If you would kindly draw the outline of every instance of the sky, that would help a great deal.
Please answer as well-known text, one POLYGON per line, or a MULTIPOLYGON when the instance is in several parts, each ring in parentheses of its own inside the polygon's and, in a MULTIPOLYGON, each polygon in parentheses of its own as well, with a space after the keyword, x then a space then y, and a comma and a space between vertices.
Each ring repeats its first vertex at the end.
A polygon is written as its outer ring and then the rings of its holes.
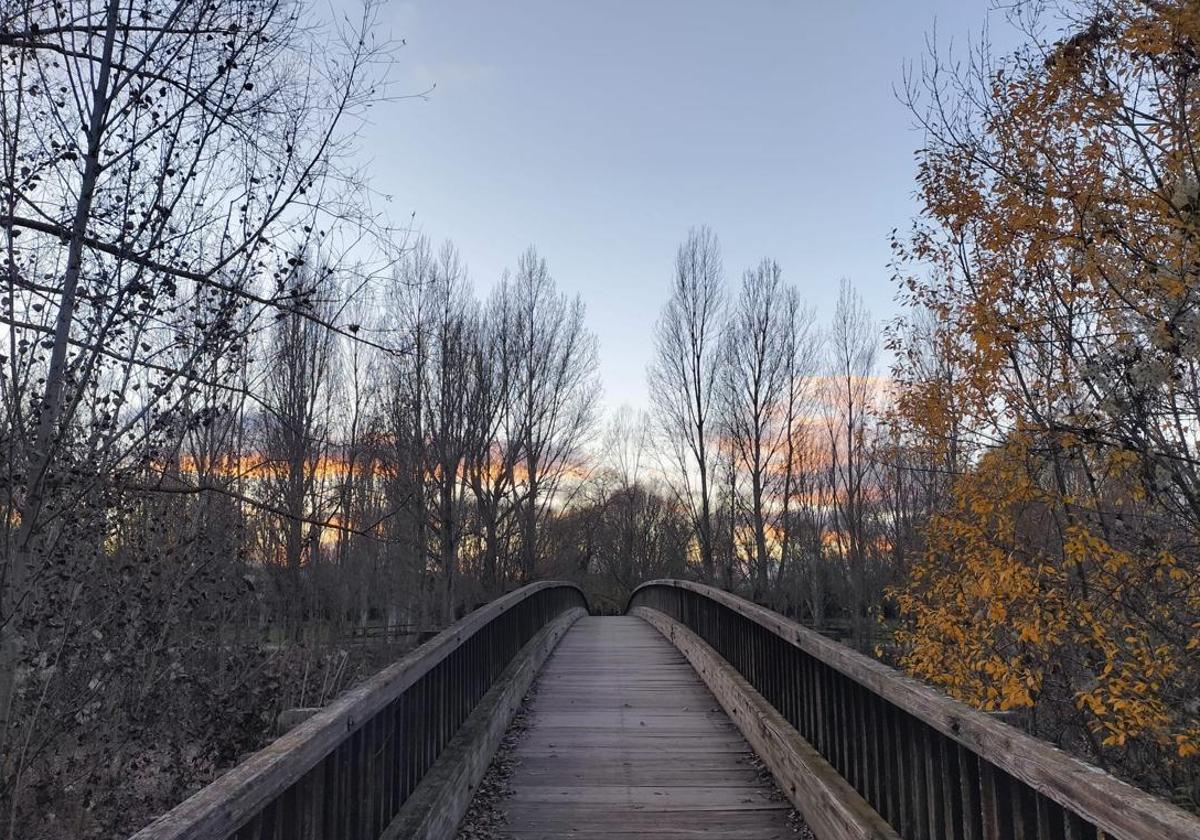
POLYGON ((730 282, 763 257, 771 257, 823 318, 831 312, 840 277, 850 279, 880 321, 896 313, 889 244, 891 229, 906 227, 916 212, 914 152, 922 141, 911 114, 898 98, 906 65, 919 67, 929 37, 962 48, 989 21, 994 36, 1007 25, 987 0, 724 0, 509 0, 392 0, 383 7, 379 35, 407 42, 397 54, 391 91, 398 96, 433 89, 427 98, 398 99, 378 106, 358 138, 374 191, 388 197, 380 206, 394 220, 408 219, 433 240, 454 239, 482 296, 528 245, 536 246, 562 290, 581 296, 600 344, 600 369, 607 408, 648 406, 645 369, 652 355, 652 326, 668 294, 676 247, 693 225, 707 224, 718 233, 730 282))

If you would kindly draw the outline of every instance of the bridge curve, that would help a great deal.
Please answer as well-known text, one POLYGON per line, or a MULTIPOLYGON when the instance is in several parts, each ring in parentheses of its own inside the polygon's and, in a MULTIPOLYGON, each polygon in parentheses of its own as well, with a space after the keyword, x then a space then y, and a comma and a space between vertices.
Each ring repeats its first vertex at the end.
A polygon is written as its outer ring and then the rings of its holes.
POLYGON ((533 583, 480 608, 333 703, 144 829, 130 840, 387 840, 452 837, 526 689, 548 660, 509 802, 508 836, 525 838, 626 836, 767 838, 787 836, 786 808, 748 768, 752 747, 819 839, 927 840, 1193 840, 1200 837, 1199 818, 770 611, 710 586, 678 580, 656 580, 635 589, 624 617, 587 618, 587 601, 579 587, 563 582, 533 583))

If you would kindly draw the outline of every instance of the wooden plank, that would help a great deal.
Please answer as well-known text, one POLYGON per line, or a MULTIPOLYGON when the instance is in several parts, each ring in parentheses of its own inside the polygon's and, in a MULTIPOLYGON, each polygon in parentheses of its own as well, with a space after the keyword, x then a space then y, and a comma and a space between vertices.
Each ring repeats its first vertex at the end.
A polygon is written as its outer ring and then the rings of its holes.
POLYGON ((958 757, 963 819, 962 823, 964 840, 983 840, 982 816, 982 807, 980 799, 979 762, 977 755, 957 744, 958 757))
POLYGON ((721 787, 740 787, 757 783, 761 776, 750 752, 731 758, 726 754, 692 757, 684 764, 673 757, 651 756, 639 757, 636 776, 628 768, 629 757, 618 754, 606 758, 590 753, 578 755, 523 755, 520 771, 527 786, 571 784, 577 786, 612 786, 662 788, 692 785, 708 788, 721 787))
POLYGON ((880 723, 877 735, 880 743, 882 756, 882 782, 883 788, 877 809, 893 826, 897 825, 900 818, 900 796, 901 792, 897 770, 898 763, 895 740, 893 736, 895 710, 887 704, 879 703, 879 713, 880 723))
POLYGON ((980 797, 984 840, 1009 840, 1008 836, 1004 833, 1001 821, 1002 811, 1000 799, 1000 783, 997 771, 989 764, 985 762, 979 762, 979 775, 980 797))
POLYGON ((1095 767, 1021 731, 950 698, 884 664, 833 641, 778 614, 719 589, 688 581, 663 579, 645 582, 631 596, 631 604, 638 598, 638 592, 649 587, 664 587, 694 592, 758 624, 964 746, 988 762, 1026 784, 1110 834, 1123 838, 1152 838, 1156 840, 1193 840, 1200 835, 1200 818, 1166 801, 1125 783, 1095 767))
POLYGON ((1013 834, 1014 840, 1038 840, 1038 833, 1036 803, 1036 794, 1024 785, 1010 780, 1009 784, 1012 809, 1013 834))
POLYGON ((885 751, 882 734, 881 709, 882 704, 874 696, 867 693, 867 730, 864 736, 869 745, 868 752, 868 760, 870 764, 870 784, 869 795, 866 797, 873 807, 887 818, 886 804, 885 751))
POLYGON ((942 822, 946 808, 944 781, 942 769, 941 743, 943 739, 940 735, 924 726, 922 748, 924 755, 929 829, 931 837, 940 840, 946 836, 942 822))
POLYGON ((1061 808, 1055 803, 1051 802, 1044 797, 1037 795, 1036 800, 1038 831, 1038 840, 1053 840, 1064 836, 1061 808))
POLYGON ((662 813, 640 811, 622 812, 620 820, 613 819, 611 810, 606 807, 579 810, 566 816, 542 809, 510 814, 510 824, 519 820, 522 829, 507 836, 524 840, 606 840, 612 838, 652 838, 658 840, 795 840, 795 834, 777 812, 725 811, 678 812, 665 819, 662 813))
POLYGON ((787 804, 781 801, 773 790, 756 780, 738 785, 723 785, 711 786, 691 784, 667 786, 633 785, 521 785, 507 801, 511 807, 551 804, 568 804, 572 806, 597 806, 609 809, 631 806, 636 810, 696 812, 700 811, 789 810, 787 804))
POLYGON ((895 759, 894 773, 897 790, 899 814, 898 831, 906 838, 916 837, 917 824, 914 804, 916 783, 912 771, 914 749, 910 739, 911 731, 910 719, 897 709, 892 709, 892 740, 895 759))
POLYGON ((565 638, 546 665, 530 710, 531 727, 516 747, 515 767, 509 781, 513 794, 504 800, 508 836, 523 838, 607 838, 611 837, 710 838, 725 840, 793 837, 787 818, 792 808, 757 771, 751 749, 684 657, 650 626, 636 617, 582 618, 565 638))
POLYGON ((816 836, 825 840, 899 840, 899 836, 844 778, 731 666, 692 631, 659 611, 635 607, 633 613, 655 627, 682 652, 773 774, 782 790, 804 817, 816 836))
POLYGON ((939 735, 940 753, 940 782, 944 805, 940 834, 949 840, 965 840, 962 812, 963 803, 961 790, 958 745, 939 735))

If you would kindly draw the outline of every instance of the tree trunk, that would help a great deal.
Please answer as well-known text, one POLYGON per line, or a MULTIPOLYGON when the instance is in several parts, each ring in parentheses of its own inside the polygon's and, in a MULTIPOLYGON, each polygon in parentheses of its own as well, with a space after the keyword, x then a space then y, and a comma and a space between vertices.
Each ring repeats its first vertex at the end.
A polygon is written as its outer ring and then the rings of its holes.
POLYGON ((102 59, 97 70, 97 80, 93 90, 84 169, 72 224, 62 290, 35 438, 27 459, 29 483, 25 501, 19 508, 20 523, 6 573, 0 581, 3 590, 0 596, 0 728, 4 732, 10 719, 16 688, 16 672, 21 644, 15 618, 16 603, 26 584, 32 564, 38 521, 45 499, 45 486, 54 456, 55 439, 62 417, 68 351, 82 265, 82 250, 101 168, 99 159, 104 124, 109 105, 109 88, 120 5, 119 0, 109 0, 102 59))

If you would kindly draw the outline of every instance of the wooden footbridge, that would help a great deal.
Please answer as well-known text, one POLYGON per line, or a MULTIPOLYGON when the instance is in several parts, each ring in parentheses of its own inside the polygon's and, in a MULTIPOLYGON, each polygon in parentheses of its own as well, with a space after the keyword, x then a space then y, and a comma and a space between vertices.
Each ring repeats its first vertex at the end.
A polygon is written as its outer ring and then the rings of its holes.
POLYGON ((796 836, 788 817, 794 805, 818 840, 853 838, 953 840, 1198 840, 1200 820, 1077 759, 761 607, 707 586, 662 579, 637 588, 623 617, 591 617, 580 589, 557 581, 532 584, 482 607, 300 725, 134 836, 133 840, 394 840, 402 838, 452 838, 515 710, 538 673, 543 674, 530 711, 530 729, 518 743, 503 836, 526 840, 624 838, 780 838, 796 836))

